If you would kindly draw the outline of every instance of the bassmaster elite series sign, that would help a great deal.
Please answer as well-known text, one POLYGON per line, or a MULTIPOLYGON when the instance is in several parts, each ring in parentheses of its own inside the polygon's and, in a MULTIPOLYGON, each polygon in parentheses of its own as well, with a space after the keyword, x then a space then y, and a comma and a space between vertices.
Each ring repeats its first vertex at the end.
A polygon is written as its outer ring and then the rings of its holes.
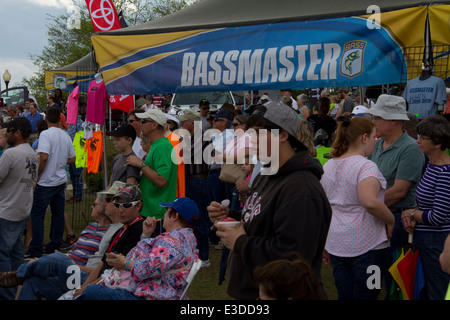
POLYGON ((204 30, 185 31, 147 36, 132 35, 109 37, 103 36, 93 37, 94 47, 109 94, 127 93, 128 88, 135 88, 130 94, 150 92, 187 92, 204 91, 266 89, 325 87, 330 86, 358 86, 390 83, 401 80, 401 73, 404 66, 402 49, 384 28, 368 28, 366 19, 356 17, 346 18, 301 22, 294 22, 204 30), (125 53, 120 51, 130 43, 134 43, 134 49, 125 53))

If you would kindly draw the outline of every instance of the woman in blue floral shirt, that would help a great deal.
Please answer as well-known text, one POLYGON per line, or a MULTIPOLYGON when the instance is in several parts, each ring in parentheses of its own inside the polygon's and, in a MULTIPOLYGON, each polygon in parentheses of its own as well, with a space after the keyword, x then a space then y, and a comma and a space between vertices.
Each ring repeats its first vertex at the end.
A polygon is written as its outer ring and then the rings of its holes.
POLYGON ((193 262, 198 258, 197 243, 193 231, 193 226, 199 217, 199 208, 190 198, 182 197, 171 203, 161 203, 160 205, 167 208, 164 218, 163 226, 166 231, 155 238, 150 237, 156 226, 156 221, 154 217, 148 218, 144 221, 142 239, 125 257, 114 253, 109 254, 107 261, 116 271, 115 275, 109 274, 103 274, 102 284, 88 286, 79 298, 85 300, 138 300, 142 299, 153 300, 162 300, 179 299, 186 285, 186 280, 193 262))

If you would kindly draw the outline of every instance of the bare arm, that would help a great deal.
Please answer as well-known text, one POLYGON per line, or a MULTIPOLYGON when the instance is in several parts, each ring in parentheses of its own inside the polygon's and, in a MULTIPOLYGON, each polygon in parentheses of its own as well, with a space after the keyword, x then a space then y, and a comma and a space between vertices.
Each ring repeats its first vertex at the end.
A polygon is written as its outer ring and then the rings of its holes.
POLYGON ((395 218, 389 209, 382 201, 378 199, 378 195, 381 187, 379 181, 374 177, 368 177, 360 182, 358 185, 358 197, 362 205, 367 211, 370 214, 383 221, 387 224, 393 226, 395 222, 395 218))
POLYGON ((396 179, 393 186, 390 188, 386 190, 385 199, 385 203, 387 207, 390 207, 394 205, 399 201, 405 197, 412 184, 412 182, 411 181, 396 179))
POLYGON ((38 176, 37 181, 39 181, 41 176, 47 164, 49 155, 47 153, 41 152, 39 153, 40 157, 38 169, 38 176))

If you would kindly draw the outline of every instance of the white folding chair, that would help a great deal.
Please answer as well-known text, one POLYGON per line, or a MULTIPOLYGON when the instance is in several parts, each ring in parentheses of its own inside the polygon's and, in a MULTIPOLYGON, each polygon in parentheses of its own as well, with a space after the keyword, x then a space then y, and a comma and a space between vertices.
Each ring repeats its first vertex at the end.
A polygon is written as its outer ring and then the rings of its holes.
POLYGON ((187 280, 187 284, 180 298, 180 300, 183 300, 194 278, 198 271, 200 270, 201 266, 202 263, 200 259, 197 259, 193 264, 188 275, 187 280))

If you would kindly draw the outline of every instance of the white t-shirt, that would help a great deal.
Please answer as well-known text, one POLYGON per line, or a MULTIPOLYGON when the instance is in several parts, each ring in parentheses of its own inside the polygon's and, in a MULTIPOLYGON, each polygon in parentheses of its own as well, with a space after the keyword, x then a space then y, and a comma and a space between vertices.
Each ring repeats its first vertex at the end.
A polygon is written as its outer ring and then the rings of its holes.
POLYGON ((70 136, 67 133, 60 129, 55 127, 51 127, 40 134, 38 148, 36 151, 38 154, 42 152, 49 155, 47 163, 37 184, 41 186, 49 187, 58 186, 67 182, 67 176, 65 167, 69 158, 75 157, 75 153, 70 136))

